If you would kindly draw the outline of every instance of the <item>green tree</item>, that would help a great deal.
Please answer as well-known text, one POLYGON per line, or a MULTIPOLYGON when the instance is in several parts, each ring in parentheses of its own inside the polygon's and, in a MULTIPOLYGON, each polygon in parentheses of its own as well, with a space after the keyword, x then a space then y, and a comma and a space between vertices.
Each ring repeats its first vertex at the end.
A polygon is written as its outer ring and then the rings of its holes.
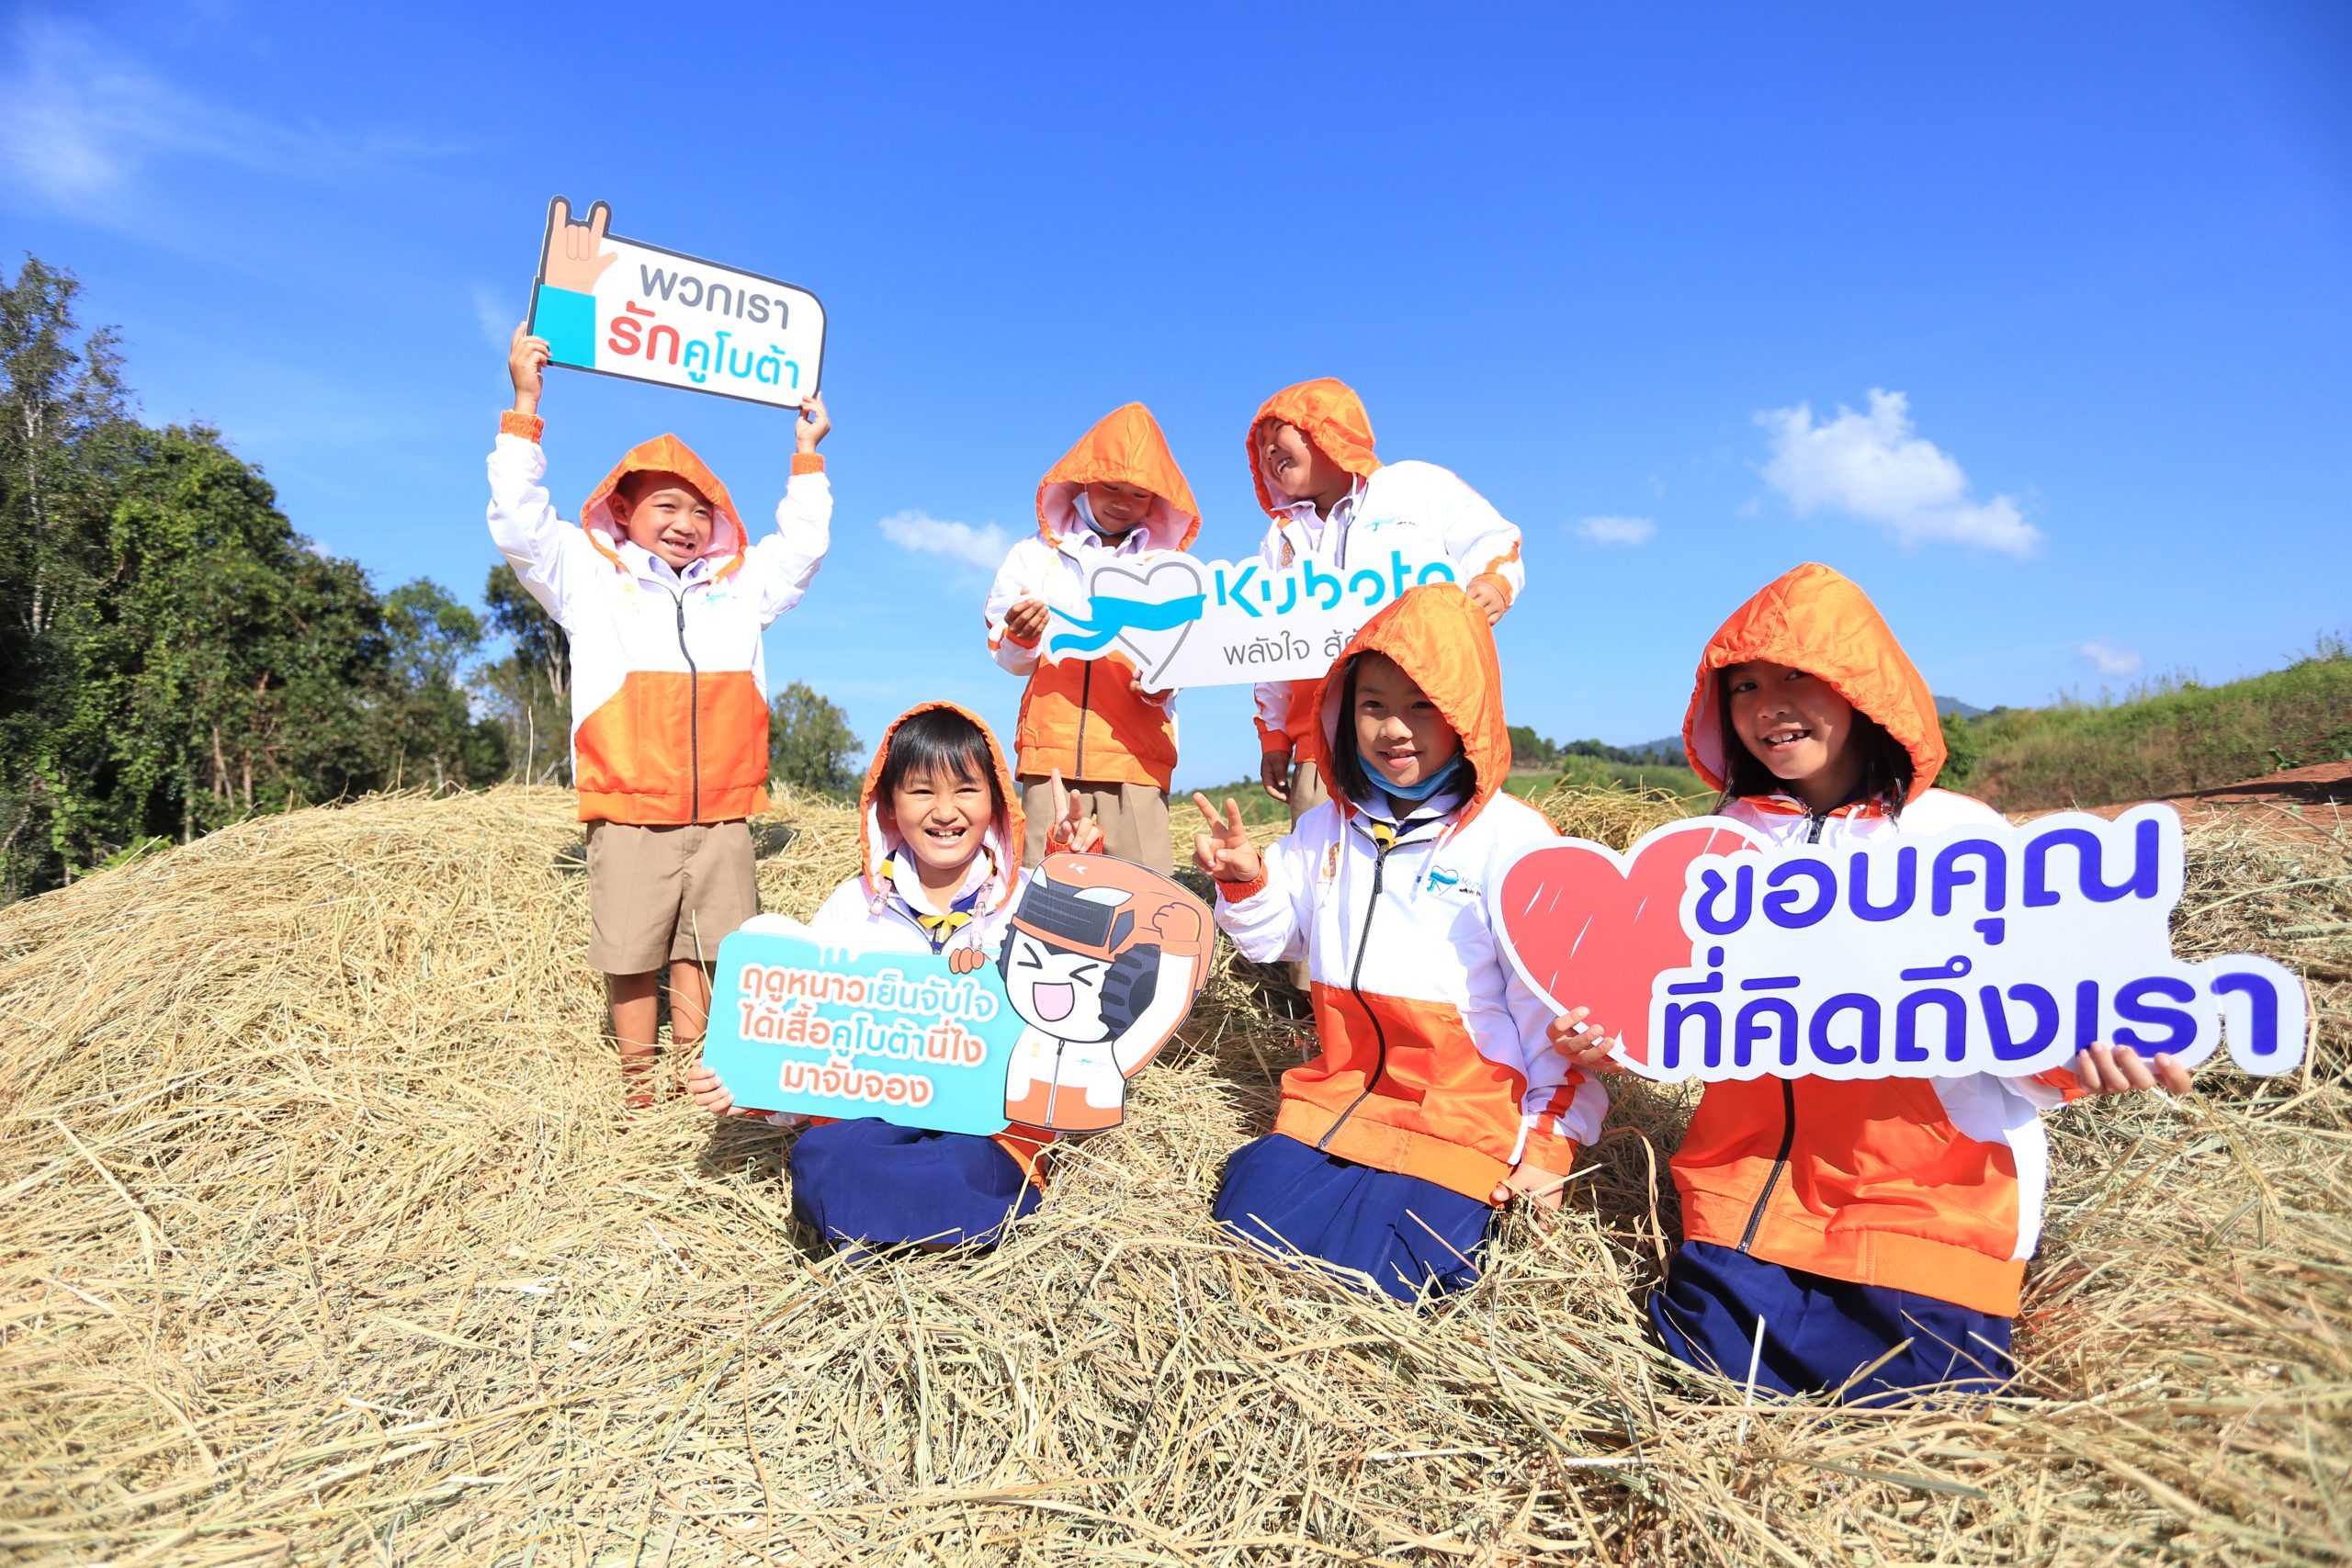
POLYGON ((484 635, 481 617, 428 579, 397 587, 383 603, 391 680, 385 695, 388 739, 392 748, 390 787, 428 783, 436 790, 490 784, 506 773, 508 749, 503 729, 493 719, 476 724, 458 677, 461 667, 477 653, 484 635))
POLYGON ((857 779, 851 768, 865 745, 851 730, 846 712, 802 682, 795 682, 784 688, 773 700, 771 712, 770 772, 773 778, 796 786, 835 794, 846 794, 856 788, 857 779))
POLYGON ((1937 782, 1948 787, 1958 788, 1965 784, 1976 768, 1982 754, 1979 739, 1969 720, 1956 713, 1948 712, 1940 715, 1940 727, 1947 749, 1947 759, 1937 782))
POLYGON ((1511 748, 1511 762, 1514 767, 1542 767, 1554 763, 1559 756, 1559 750, 1555 743, 1542 737, 1531 726, 1517 725, 1507 728, 1511 748))
POLYGON ((475 677, 475 688, 487 713, 500 728, 513 778, 533 783, 569 782, 569 696, 571 675, 568 636, 521 583, 510 564, 503 561, 490 571, 483 592, 491 630, 509 640, 512 650, 503 658, 481 666, 475 677))

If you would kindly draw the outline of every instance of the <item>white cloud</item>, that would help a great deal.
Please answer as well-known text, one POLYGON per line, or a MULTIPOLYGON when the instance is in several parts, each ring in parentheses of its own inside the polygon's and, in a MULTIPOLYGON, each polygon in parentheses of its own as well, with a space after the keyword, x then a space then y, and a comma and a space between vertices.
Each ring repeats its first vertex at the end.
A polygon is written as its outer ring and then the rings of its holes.
POLYGON ((1645 518, 1616 516, 1586 516, 1575 524, 1575 532, 1586 540, 1600 546, 1637 546, 1649 542, 1656 531, 1655 522, 1645 518))
POLYGON ((150 190, 141 178, 152 165, 193 163, 224 164, 275 177, 313 182, 348 182, 379 176, 389 164, 431 151, 417 143, 382 137, 356 138, 279 124, 221 101, 208 101, 184 91, 113 51, 111 39, 95 30, 28 13, 0 55, 11 62, 0 74, 0 186, 75 216, 173 241, 158 223, 153 203, 163 186, 150 190))
POLYGON ((919 510, 905 510, 880 519, 879 528, 888 539, 903 548, 944 557, 990 572, 1001 563, 1012 543, 1002 528, 991 523, 977 528, 966 523, 935 519, 919 510))
POLYGON ((1772 453, 1761 475, 1801 517, 1825 506, 1889 528, 1904 544, 1961 543, 2024 557, 2034 553, 2043 536, 2024 519, 2014 498, 2003 494, 1979 503, 1970 497, 1968 480, 1957 460, 1915 432, 1905 394, 1871 389, 1867 414, 1840 405, 1835 418, 1816 423, 1809 403, 1758 413, 1755 421, 1767 431, 1772 453))
POLYGON ((2077 657, 2094 668, 2104 678, 2121 678, 2135 673, 2144 666, 2144 658, 2140 652, 2120 647, 2101 639, 2094 639, 2082 644, 2075 649, 2077 657))
POLYGON ((471 302, 478 325, 486 342, 503 355, 509 350, 514 326, 527 316, 527 307, 521 307, 492 286, 477 282, 471 286, 471 302))

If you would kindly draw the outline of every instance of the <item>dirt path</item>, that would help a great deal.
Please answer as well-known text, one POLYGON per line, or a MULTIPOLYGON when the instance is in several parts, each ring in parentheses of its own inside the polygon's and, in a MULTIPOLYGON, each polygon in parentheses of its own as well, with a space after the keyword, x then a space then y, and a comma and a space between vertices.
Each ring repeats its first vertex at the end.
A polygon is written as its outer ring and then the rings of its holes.
MULTIPOLYGON (((2290 770, 2202 792, 2162 798, 2161 802, 2177 807, 2188 826, 2201 818, 2225 812, 2256 813, 2270 826, 2324 834, 2342 827, 2352 828, 2352 759, 2290 770)), ((2114 818, 2134 803, 2084 807, 2101 817, 2114 818)), ((2028 818, 2049 813, 2033 812, 2028 818)))

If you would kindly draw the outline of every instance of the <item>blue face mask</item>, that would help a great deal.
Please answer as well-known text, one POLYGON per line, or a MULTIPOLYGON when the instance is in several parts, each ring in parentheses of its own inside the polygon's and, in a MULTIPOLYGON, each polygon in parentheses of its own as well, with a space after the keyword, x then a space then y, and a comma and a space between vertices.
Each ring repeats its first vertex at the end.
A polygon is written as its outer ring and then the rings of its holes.
POLYGON ((1395 798, 1418 803, 1425 801, 1449 784, 1463 768, 1464 755, 1458 752, 1442 767, 1416 784, 1402 785, 1388 782, 1375 768, 1368 769, 1383 790, 1395 798))

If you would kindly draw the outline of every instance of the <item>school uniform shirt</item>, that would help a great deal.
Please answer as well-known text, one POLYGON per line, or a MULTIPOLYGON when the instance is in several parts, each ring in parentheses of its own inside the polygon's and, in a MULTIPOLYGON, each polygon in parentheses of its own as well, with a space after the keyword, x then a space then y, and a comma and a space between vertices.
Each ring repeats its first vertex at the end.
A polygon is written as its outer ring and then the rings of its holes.
POLYGON ((1188 548, 1200 532, 1198 506, 1153 417, 1142 403, 1129 403, 1106 415, 1042 478, 1036 497, 1037 536, 1015 543, 992 584, 984 610, 990 652, 1001 668, 1028 679, 1016 726, 1015 747, 1020 775, 1040 778, 1057 767, 1066 780, 1169 788, 1178 750, 1172 692, 1157 701, 1131 690, 1137 668, 1122 651, 1093 658, 1043 659, 1038 644, 1019 639, 1005 626, 1012 605, 1033 596, 1069 606, 1084 601, 1087 570, 1106 557, 1188 548), (1104 536, 1093 526, 1083 491, 1089 483, 1122 483, 1148 490, 1156 499, 1145 519, 1122 537, 1104 536))
MULTIPOLYGON (((1374 456, 1372 425, 1359 398, 1346 384, 1326 378, 1287 388, 1267 400, 1253 418, 1246 442, 1256 494, 1270 521, 1258 556, 1264 570, 1276 573, 1310 554, 1329 570, 1377 568, 1393 581, 1413 581, 1431 563, 1445 562, 1461 586, 1487 577, 1511 604, 1525 585, 1519 529, 1459 477, 1437 465, 1412 460, 1384 464, 1374 456), (1259 434, 1270 419, 1296 425, 1325 455, 1355 478, 1350 494, 1320 518, 1312 502, 1291 496, 1265 475, 1259 434)), ((1264 751, 1298 751, 1314 734, 1314 681, 1261 683, 1254 688, 1257 725, 1264 751)))
MULTIPOLYGON (((1467 794, 1400 808, 1386 796, 1354 802, 1327 767, 1332 795, 1264 853, 1260 882, 1219 885, 1218 922, 1253 961, 1306 961, 1320 1052, 1283 1076, 1275 1131, 1332 1156, 1428 1181, 1483 1202, 1522 1161, 1563 1174, 1572 1168, 1575 1147, 1597 1138, 1605 1111, 1604 1092, 1549 1044, 1550 1009, 1525 986, 1502 953, 1487 914, 1486 891, 1521 850, 1557 837, 1543 815, 1500 790, 1510 756, 1494 645, 1483 614, 1455 586, 1412 589, 1369 621, 1341 657, 1384 652, 1415 678, 1462 737, 1467 794)), ((1312 755, 1328 759, 1342 721, 1336 689, 1327 695, 1312 755)))
POLYGON ((803 596, 828 550, 831 500, 821 457, 797 455, 774 534, 752 544, 728 491, 683 442, 665 434, 633 448, 589 496, 577 526, 560 519, 543 483, 542 421, 509 412, 488 460, 490 533, 520 580, 570 638, 572 762, 581 819, 653 825, 720 822, 753 816, 767 807, 768 694, 761 632, 803 596), (714 514, 710 542, 682 573, 627 540, 610 508, 619 481, 638 470, 680 473, 710 501, 714 514))
MULTIPOLYGON (((1894 1078, 1850 1081, 1768 1078, 1707 1085, 1671 1166, 1689 1240, 1715 1244, 1809 1273, 1922 1294, 2004 1317, 2017 1313, 2025 1263, 2038 1246, 2050 1156, 2039 1112, 2077 1094, 2072 1074, 2062 1069, 2032 1077, 1894 1078)), ((1737 611, 1706 647, 1683 732, 1691 766, 1719 789, 1727 773, 1718 707, 1717 671, 1758 659, 1803 669, 1831 685, 1907 749, 1916 770, 1908 800, 1897 817, 1882 803, 1859 803, 1823 815, 1781 794, 1736 799, 1723 811, 1773 841, 1837 844, 1899 833, 1924 835, 2007 822, 1992 807, 1932 785, 1946 756, 1939 722, 1927 685, 1860 589, 1825 566, 1794 568, 1737 611)))

